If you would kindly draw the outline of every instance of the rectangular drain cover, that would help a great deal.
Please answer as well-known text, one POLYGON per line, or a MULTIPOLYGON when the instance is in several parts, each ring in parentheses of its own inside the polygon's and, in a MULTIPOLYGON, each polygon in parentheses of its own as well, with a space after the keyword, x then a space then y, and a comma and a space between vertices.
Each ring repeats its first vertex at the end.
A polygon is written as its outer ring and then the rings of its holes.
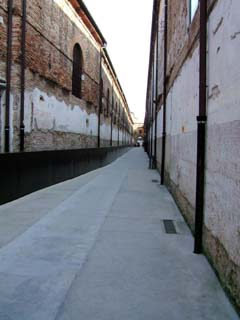
POLYGON ((169 234, 175 234, 177 233, 173 222, 172 220, 163 220, 164 225, 166 233, 169 234))
POLYGON ((153 179, 152 181, 153 183, 157 183, 160 182, 156 179, 153 179))

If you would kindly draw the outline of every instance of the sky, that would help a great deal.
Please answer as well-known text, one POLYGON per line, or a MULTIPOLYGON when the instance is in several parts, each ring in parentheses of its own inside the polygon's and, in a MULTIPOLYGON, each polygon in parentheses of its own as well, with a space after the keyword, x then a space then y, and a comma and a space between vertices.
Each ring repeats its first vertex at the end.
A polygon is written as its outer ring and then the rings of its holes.
POLYGON ((107 42, 107 49, 128 102, 130 110, 136 115, 140 122, 144 121, 146 94, 149 55, 152 12, 153 0, 84 0, 85 3, 107 42))
POLYGON ((195 14, 196 10, 198 6, 199 0, 191 0, 191 20, 192 20, 195 14))

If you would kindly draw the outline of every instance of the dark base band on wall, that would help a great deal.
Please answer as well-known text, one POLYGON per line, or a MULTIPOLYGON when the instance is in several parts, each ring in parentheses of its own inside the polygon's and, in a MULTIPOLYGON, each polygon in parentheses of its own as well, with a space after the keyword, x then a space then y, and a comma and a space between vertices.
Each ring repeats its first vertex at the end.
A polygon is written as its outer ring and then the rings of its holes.
POLYGON ((69 150, 46 151, 38 152, 14 153, 0 154, 0 204, 3 204, 12 201, 30 193, 67 180, 76 177, 93 170, 104 166, 110 163, 129 150, 131 147, 126 147, 96 148, 69 150))

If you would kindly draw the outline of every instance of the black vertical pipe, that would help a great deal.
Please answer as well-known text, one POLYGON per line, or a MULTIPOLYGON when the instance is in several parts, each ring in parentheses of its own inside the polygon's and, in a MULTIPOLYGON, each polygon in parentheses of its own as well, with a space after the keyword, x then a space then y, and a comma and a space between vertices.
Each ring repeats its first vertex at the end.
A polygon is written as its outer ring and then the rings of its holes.
POLYGON ((200 32, 199 61, 199 114, 197 118, 197 162, 196 185, 196 194, 195 217, 195 234, 194 253, 198 254, 202 253, 202 235, 203 231, 204 209, 204 193, 205 171, 205 165, 206 123, 207 122, 206 109, 207 98, 206 93, 207 54, 207 0, 200 0, 200 32))
MULTIPOLYGON (((148 109, 149 107, 148 118, 148 155, 150 158, 151 150, 151 137, 150 133, 151 131, 150 132, 151 126, 151 105, 149 100, 148 109)), ((150 101, 151 99, 151 92, 149 93, 150 95, 150 101)))
POLYGON ((6 67, 7 65, 6 72, 6 99, 5 120, 5 147, 4 145, 5 152, 9 152, 10 150, 10 102, 11 82, 11 76, 12 56, 12 37, 13 17, 13 2, 12 0, 8 0, 8 19, 7 40, 7 62, 6 67))
POLYGON ((163 121, 162 142, 162 151, 161 172, 161 182, 162 186, 164 184, 165 176, 165 160, 166 140, 166 112, 167 92, 167 67, 168 43, 168 0, 165 0, 165 9, 164 30, 164 64, 163 85, 163 121))
POLYGON ((102 77, 102 47, 100 50, 100 59, 99 76, 99 98, 98 115, 98 132, 97 143, 97 147, 100 148, 100 130, 101 119, 102 105, 102 92, 103 88, 102 77))
POLYGON ((154 90, 154 66, 152 63, 151 80, 151 85, 150 102, 150 146, 149 163, 149 169, 152 169, 153 165, 153 113, 154 115, 153 108, 154 90))
POLYGON ((127 118, 125 112, 124 115, 124 121, 123 132, 124 140, 124 144, 126 144, 126 128, 127 118))
POLYGON ((25 89, 25 76, 26 56, 25 54, 26 50, 26 0, 22 0, 22 27, 21 48, 21 96, 20 101, 21 99, 20 106, 20 151, 24 151, 24 135, 25 130, 24 119, 24 109, 25 89))
POLYGON ((159 27, 159 18, 158 14, 159 6, 157 9, 157 21, 156 40, 156 52, 155 50, 156 58, 155 62, 156 64, 156 70, 155 95, 155 128, 154 147, 154 161, 153 168, 156 169, 157 167, 157 124, 158 106, 158 67, 158 61, 159 47, 158 49, 159 41, 158 37, 159 27))
POLYGON ((155 67, 153 62, 152 71, 152 87, 151 104, 151 148, 150 163, 149 168, 153 169, 153 163, 154 145, 154 131, 153 127, 154 121, 154 79, 155 67))
POLYGON ((146 141, 145 150, 147 153, 149 157, 149 91, 147 88, 147 93, 148 97, 146 101, 146 107, 145 124, 145 130, 146 134, 145 139, 146 141))
POLYGON ((112 84, 112 96, 111 111, 111 133, 110 142, 110 146, 114 145, 113 144, 113 108, 114 104, 113 89, 113 82, 112 84))
POLYGON ((146 128, 145 129, 146 135, 145 139, 146 141, 145 150, 149 156, 149 105, 147 101, 147 108, 146 115, 145 124, 146 128))
POLYGON ((123 139, 125 145, 126 142, 126 115, 124 112, 124 117, 123 132, 123 139))
POLYGON ((119 131, 120 131, 119 125, 120 126, 120 103, 119 106, 118 106, 118 104, 116 105, 116 107, 119 107, 119 110, 117 110, 117 108, 116 108, 116 111, 119 111, 117 113, 118 114, 117 125, 118 126, 118 142, 117 143, 118 147, 120 143, 120 141, 119 141, 119 131))
MULTIPOLYGON (((123 130, 122 131, 124 130, 124 113, 123 111, 122 120, 122 126, 123 130)), ((124 138, 122 133, 122 145, 124 142, 124 138)))
POLYGON ((125 142, 125 114, 123 110, 123 117, 124 121, 123 124, 122 133, 123 145, 125 142))

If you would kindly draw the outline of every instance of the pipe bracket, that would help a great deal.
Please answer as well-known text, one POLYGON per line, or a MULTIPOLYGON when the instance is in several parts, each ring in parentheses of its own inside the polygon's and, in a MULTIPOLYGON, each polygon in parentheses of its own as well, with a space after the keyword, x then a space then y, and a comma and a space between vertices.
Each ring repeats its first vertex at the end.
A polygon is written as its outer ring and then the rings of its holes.
POLYGON ((201 124, 205 124, 207 121, 207 116, 197 116, 197 122, 201 124))

